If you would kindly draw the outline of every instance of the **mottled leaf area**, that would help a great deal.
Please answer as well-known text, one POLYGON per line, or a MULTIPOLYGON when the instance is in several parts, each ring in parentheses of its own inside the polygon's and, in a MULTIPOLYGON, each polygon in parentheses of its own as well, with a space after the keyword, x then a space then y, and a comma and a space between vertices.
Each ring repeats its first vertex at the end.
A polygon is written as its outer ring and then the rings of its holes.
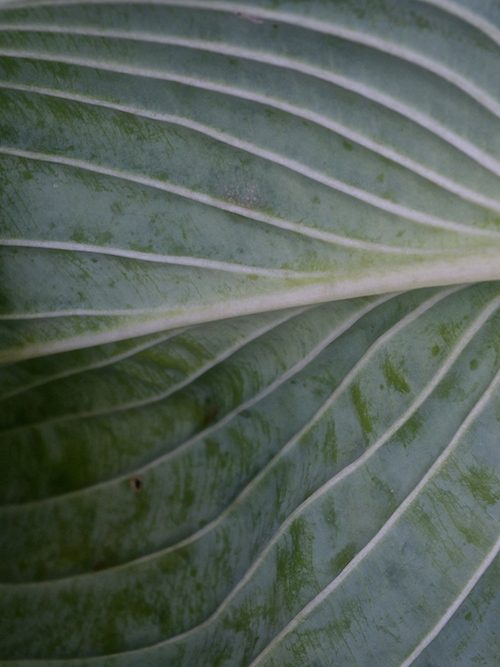
POLYGON ((0 0, 0 667, 499 667, 500 654, 500 0, 0 0))

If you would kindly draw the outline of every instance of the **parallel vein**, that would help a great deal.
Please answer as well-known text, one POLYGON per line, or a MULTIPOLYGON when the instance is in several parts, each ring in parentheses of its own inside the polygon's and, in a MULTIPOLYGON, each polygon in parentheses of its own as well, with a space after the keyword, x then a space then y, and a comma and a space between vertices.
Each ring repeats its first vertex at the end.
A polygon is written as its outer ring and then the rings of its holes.
MULTIPOLYGON (((242 140, 237 137, 186 117, 151 110, 76 93, 38 86, 0 81, 0 89, 28 92, 118 111, 136 116, 180 126, 190 129, 235 148, 263 158, 275 164, 279 164, 290 170, 336 189, 340 189, 334 183, 342 183, 336 179, 332 179, 332 184, 328 183, 328 176, 315 170, 310 170, 311 174, 307 173, 308 167, 278 154, 261 148, 255 144, 242 140)), ((477 192, 395 151, 351 130, 342 124, 323 118, 313 118, 314 114, 302 112, 298 109, 291 111, 289 106, 279 104, 276 108, 286 107, 289 114, 305 118, 350 140, 404 167, 423 178, 471 203, 500 212, 500 201, 477 192)), ((271 106, 276 104, 273 100, 263 97, 261 103, 271 106)), ((394 248, 394 251, 410 251, 405 247, 400 249, 394 248)), ((419 249, 420 252, 431 253, 431 249, 419 249)))
POLYGON ((336 577, 306 605, 300 611, 274 638, 259 655, 252 660, 249 667, 254 667, 263 661, 282 640, 287 636, 329 596, 334 592, 383 539, 386 535, 400 519, 430 481, 442 468, 463 436, 485 408, 500 383, 500 371, 498 371, 490 384, 460 426, 454 436, 418 484, 399 506, 382 527, 360 552, 353 558, 340 574, 336 577))
MULTIPOLYGON (((500 174, 500 161, 496 159, 459 134, 448 128, 431 116, 407 105, 395 98, 346 77, 339 76, 334 73, 315 68, 298 69, 289 62, 284 68, 295 71, 326 81, 364 97, 389 109, 414 122, 465 154, 496 175, 500 174)), ((4 56, 87 67, 99 70, 179 83, 202 89, 229 95, 258 102, 262 96, 249 91, 191 76, 181 75, 156 69, 146 68, 114 62, 110 63, 97 60, 72 56, 17 49, 8 49, 0 48, 0 54, 4 56)), ((265 102, 273 106, 286 110, 285 104, 279 103, 265 102)), ((264 64, 277 65, 262 58, 257 61, 264 64)))

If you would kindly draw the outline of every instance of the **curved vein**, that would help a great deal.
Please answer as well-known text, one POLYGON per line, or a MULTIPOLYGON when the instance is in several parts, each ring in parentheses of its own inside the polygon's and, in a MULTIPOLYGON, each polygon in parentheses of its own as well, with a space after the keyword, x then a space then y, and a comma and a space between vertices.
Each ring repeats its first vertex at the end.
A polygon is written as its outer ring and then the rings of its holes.
MULTIPOLYGON (((236 595, 248 582, 280 539, 284 535, 295 519, 302 515, 309 506, 362 466, 403 426, 428 398, 448 372, 464 350, 485 323, 500 306, 500 298, 488 305, 467 331, 429 382, 402 415, 359 457, 338 472, 314 492, 295 509, 280 526, 253 563, 240 580, 211 616, 200 624, 177 637, 182 637, 193 632, 197 628, 204 627, 222 613, 236 595)), ((241 504, 283 457, 308 431, 312 425, 321 419, 325 411, 334 404, 341 392, 351 383, 363 362, 364 356, 353 368, 329 399, 306 425, 291 439, 284 446, 248 484, 224 511, 221 515, 195 533, 176 544, 158 552, 140 557, 131 563, 144 562, 162 554, 171 552, 184 547, 194 542, 217 526, 236 507, 241 504)), ((366 354, 371 356, 380 341, 376 341, 369 349, 366 354)), ((111 569, 119 569, 128 567, 130 562, 111 569)), ((383 336, 389 335, 385 340, 392 334, 390 328, 383 336)), ((414 315, 416 311, 412 311, 407 317, 414 315)), ((174 636, 167 641, 174 641, 174 636)), ((87 573, 79 576, 89 576, 87 573)), ((27 583, 28 586, 37 584, 27 583)), ((447 294, 441 297, 446 298, 447 294)))
POLYGON ((264 326, 245 337, 215 356, 195 371, 163 392, 145 398, 127 402, 109 407, 77 413, 66 414, 41 421, 23 425, 0 431, 0 436, 13 435, 23 431, 52 424, 113 415, 120 412, 142 408, 164 400, 191 383, 204 374, 223 362, 246 346, 290 320, 309 310, 309 306, 287 314, 278 320, 264 326))
MULTIPOLYGON (((394 422, 361 456, 346 466, 321 486, 296 508, 281 525, 240 580, 211 616, 200 624, 180 635, 166 640, 168 642, 188 636, 196 630, 205 627, 219 616, 236 596, 239 591, 247 584, 264 561, 267 556, 292 524, 294 520, 301 516, 309 506, 366 463, 411 417, 428 398, 448 372, 466 347, 486 322, 498 308, 500 304, 500 299, 497 299, 484 309, 481 314, 466 332, 437 372, 399 419, 394 422)), ((188 544, 193 540, 189 538, 176 546, 179 548, 188 544)), ((303 429, 295 438, 299 438, 307 431, 303 429)), ((267 467, 273 467, 274 458, 267 467)), ((206 530, 205 526, 199 533, 206 530)), ((240 495, 246 493, 244 489, 240 495)), ((232 504, 239 500, 240 496, 232 504)))
POLYGON ((19 247, 38 249, 58 250, 82 253, 88 253, 122 258, 159 264, 185 266, 244 275, 253 275, 278 279, 299 278, 323 278, 329 276, 332 272, 309 272, 297 270, 283 270, 208 259, 203 257, 168 255, 92 244, 35 239, 0 239, 0 246, 19 247))
POLYGON ((195 443, 220 429, 228 423, 236 416, 242 412, 249 409, 274 391, 292 377, 297 374, 311 362, 324 348, 350 329, 363 317, 376 308, 397 295, 391 294, 378 298, 357 311, 352 316, 348 318, 316 346, 302 359, 278 377, 269 385, 249 399, 239 405, 233 410, 229 412, 218 422, 209 426, 182 443, 176 448, 154 459, 143 466, 137 469, 93 485, 53 497, 40 499, 24 503, 0 505, 0 512, 14 510, 19 507, 32 506, 62 500, 71 496, 90 493, 97 489, 129 479, 131 475, 140 475, 191 448, 195 443))
MULTIPOLYGON (((304 177, 382 209, 389 210, 387 200, 325 174, 309 167, 305 164, 271 151, 205 124, 181 116, 159 112, 79 94, 31 85, 9 83, 0 81, 0 88, 38 94, 117 111, 190 129, 227 145, 283 167, 304 177)), ((500 213, 500 201, 471 190, 465 186, 392 151, 366 139, 355 132, 350 132, 340 123, 335 131, 342 136, 347 137, 366 148, 395 162, 438 186, 455 194, 465 201, 500 213)), ((433 253, 428 249, 389 246, 383 251, 404 254, 419 253, 433 253)), ((391 209, 389 212, 398 214, 415 222, 420 222, 391 209)), ((413 212, 405 206, 401 210, 413 212)))
POLYGON ((400 667, 409 667, 438 635, 466 599, 478 582, 480 578, 484 575, 496 557, 500 552, 500 538, 498 538, 492 549, 491 549, 457 596, 438 621, 425 636, 405 660, 401 663, 400 667))
MULTIPOLYGON (((423 178, 471 203, 495 210, 500 206, 499 201, 478 193, 426 166, 340 123, 320 114, 268 96, 232 88, 230 93, 228 90, 216 90, 219 94, 247 100, 256 104, 268 106, 331 131, 405 168, 423 178)), ((126 104, 121 104, 72 92, 28 84, 15 83, 0 80, 0 88, 31 93, 35 93, 115 110, 153 120, 159 120, 195 130, 232 146, 237 138, 227 133, 216 130, 212 127, 175 115, 156 112, 126 104)), ((489 156, 472 156, 467 152, 467 157, 500 178, 500 163, 489 156)), ((181 82, 181 85, 196 87, 193 83, 181 82)), ((197 87, 203 90, 211 90, 209 86, 201 88, 197 87)), ((474 149, 468 149, 474 155, 474 149)))
POLYGON ((177 329, 152 341, 140 344, 126 351, 83 366, 68 369, 47 377, 44 377, 5 393, 0 396, 0 402, 12 398, 35 388, 75 375, 82 374, 88 371, 96 370, 119 362, 131 357, 155 346, 162 344, 184 332, 184 330, 177 329))
MULTIPOLYGON (((430 72, 457 87, 493 114, 500 118, 500 102, 483 89, 475 85, 467 79, 445 65, 436 62, 415 50, 374 35, 370 35, 360 31, 342 27, 323 20, 319 20, 298 14, 266 9, 259 6, 216 0, 209 4, 195 0, 160 0, 160 4, 181 7, 229 12, 246 13, 254 17, 275 21, 311 31, 336 37, 377 50, 381 52, 408 62, 430 72)), ((442 0, 443 4, 453 4, 448 0, 442 0)))
POLYGON ((70 317, 93 317, 98 316, 104 318, 111 318, 125 316, 151 316, 164 314, 165 310, 160 307, 152 307, 150 308, 110 309, 86 309, 84 308, 48 311, 43 312, 41 311, 29 313, 20 312, 18 313, 0 313, 0 321, 33 321, 45 319, 62 319, 70 317))
MULTIPOLYGON (((319 229, 310 227, 265 214, 212 196, 186 187, 173 184, 169 182, 135 173, 100 165, 79 159, 9 147, 0 146, 0 154, 12 155, 17 157, 73 167, 87 171, 136 183, 148 187, 168 192, 199 203, 222 210, 284 230, 293 232, 305 237, 311 238, 328 243, 371 252, 409 254, 407 248, 400 248, 349 238, 319 229)), ((472 228, 450 221, 442 221, 441 226, 445 226, 473 236, 480 236, 494 238, 500 238, 500 233, 487 230, 472 228)))
MULTIPOLYGON (((358 469, 399 430, 427 399, 446 375, 466 347, 500 305, 500 298, 496 298, 484 308, 480 315, 467 330, 433 377, 399 419, 394 422, 363 454, 336 474, 320 487, 296 508, 280 526, 236 585, 208 618, 184 632, 151 645, 123 653, 127 654, 149 650, 180 641, 205 628, 220 616, 239 592, 250 580, 273 548, 295 520, 311 505, 340 482, 358 469)), ((176 544, 126 563, 106 569, 104 572, 117 571, 152 559, 184 547, 198 540, 213 529, 256 488, 258 483, 283 455, 283 448, 251 481, 219 516, 192 535, 176 544)), ((77 575, 38 582, 31 582, 16 584, 0 584, 0 588, 27 588, 50 585, 56 582, 70 581, 95 575, 95 573, 85 573, 77 575)), ((317 414, 285 447, 298 440, 307 431, 317 414)), ((416 310, 420 311, 428 302, 426 301, 417 309, 405 317, 415 317, 416 310)), ((477 403, 457 432, 461 434, 465 423, 477 406, 477 403)), ((340 386, 328 400, 333 400, 335 393, 339 391, 340 386)), ((378 342, 377 340, 367 352, 367 355, 378 342)), ((441 299, 449 295, 440 293, 441 299)), ((372 543, 372 539, 362 551, 372 543)), ((390 329, 383 336, 389 335, 390 329)), ((93 659, 98 659, 103 656, 97 656, 93 659)))
MULTIPOLYGON (((147 561, 166 553, 172 552, 196 541, 223 521, 226 516, 249 496, 259 483, 314 425, 321 420, 325 413, 334 405, 338 398, 352 382, 359 372, 385 343, 435 305, 452 294, 465 288, 455 288, 442 291, 425 301, 381 335, 368 349, 343 379, 337 388, 300 430, 292 437, 284 445, 243 489, 233 501, 226 507, 222 513, 199 530, 177 543, 166 548, 113 567, 107 568, 101 572, 126 568, 133 564, 147 561)), ((280 535, 297 515, 300 508, 304 509, 332 485, 355 469, 370 456, 373 448, 369 448, 359 459, 350 464, 321 487, 293 512, 280 529, 280 535)), ((202 436, 220 428, 220 423, 195 436, 177 449, 150 463, 141 469, 118 479, 128 479, 131 474, 139 474, 145 470, 173 456, 183 447, 190 443, 195 442, 202 436)), ((404 423, 411 414, 405 415, 378 440, 375 451, 404 423)), ((34 586, 48 584, 55 581, 70 580, 76 577, 89 576, 89 572, 83 574, 39 582, 31 582, 11 585, 16 586, 34 586)), ((49 498, 23 504, 3 505, 0 510, 9 510, 30 505, 39 505, 54 499, 49 498)), ((442 373, 446 372, 463 349, 457 345, 458 351, 454 352, 444 364, 442 373)), ((320 352, 326 347, 325 340, 306 357, 308 363, 320 352)), ((429 385, 431 387, 421 400, 422 403, 441 378, 441 370, 438 371, 439 379, 429 385)), ((79 493, 82 489, 56 497, 58 499, 79 493)), ((87 488, 82 491, 86 491, 105 485, 110 481, 87 488)), ((468 343, 469 339, 466 334, 463 339, 463 348, 468 343)), ((480 326, 478 323, 477 327, 471 327, 474 336, 480 326)), ((237 414, 249 406, 245 406, 233 411, 237 414)), ((301 366, 300 370, 307 365, 300 361, 301 366)), ((498 303, 494 303, 493 311, 498 307, 498 303)), ((490 316, 491 312, 487 309, 488 313, 485 319, 490 316)), ((330 334, 328 344, 332 342, 330 334)), ((272 548, 268 545, 264 551, 272 548)), ((480 317, 477 322, 483 323, 480 317)), ((279 538, 276 535, 273 542, 279 538)), ((267 387, 266 394, 270 393, 267 387)), ((260 393, 260 398, 265 397, 260 393)), ((228 415, 223 421, 227 421, 228 415)))
POLYGON ((104 344, 187 326, 247 315, 322 303, 328 301, 393 292, 404 289, 413 289, 471 282, 498 280, 499 268, 497 251, 491 252, 486 248, 480 253, 465 256, 454 254, 440 261, 436 261, 424 271, 411 265, 386 268, 383 273, 379 270, 372 271, 365 275, 351 277, 348 281, 345 275, 340 275, 337 281, 312 283, 307 286, 291 285, 287 290, 229 299, 206 305, 195 303, 188 311, 181 308, 159 312, 156 318, 150 318, 139 321, 129 318, 114 323, 114 328, 101 331, 97 334, 73 335, 57 340, 14 346, 0 351, 0 362, 9 363, 82 348, 104 344))
POLYGON ((249 667, 255 667, 288 635, 328 597, 335 591, 352 572, 373 550, 379 544, 417 498, 429 482, 440 470, 445 464, 455 448, 472 423, 479 417, 494 393, 500 381, 500 371, 498 371, 488 387, 474 406, 460 426, 451 440, 417 485, 404 500, 376 534, 339 574, 308 603, 294 617, 273 639, 259 655, 250 663, 249 667))
MULTIPOLYGON (((235 13, 245 13, 254 17, 270 20, 334 37, 367 47, 407 62, 433 74, 459 89, 488 111, 500 118, 500 104, 498 100, 454 70, 433 60, 417 51, 380 37, 332 24, 327 21, 263 8, 246 4, 237 4, 229 2, 213 2, 209 4, 193 0, 176 1, 160 3, 166 5, 235 13)), ((114 39, 124 39, 204 49, 212 52, 236 55, 235 50, 240 52, 244 58, 250 58, 249 53, 255 57, 255 52, 247 49, 235 48, 231 45, 219 44, 205 40, 168 36, 145 32, 112 30, 82 27, 55 26, 36 24, 6 25, 0 26, 1 31, 33 31, 94 37, 108 37, 114 39)), ((282 57, 267 53, 267 58, 282 62, 282 57)))
MULTIPOLYGON (((0 146, 0 153, 39 161, 75 167, 84 170, 129 181, 175 194, 187 199, 239 215, 308 237, 337 245, 375 252, 405 255, 423 254, 417 251, 404 247, 398 247, 350 238, 264 214, 252 209, 231 203, 210 195, 155 178, 105 166, 86 160, 4 146, 0 146)), ((391 214, 422 225, 466 235, 495 239, 500 239, 500 232, 468 226, 457 222, 443 219, 390 202, 354 187, 338 182, 337 189, 350 196, 391 214)), ((308 167, 302 175, 334 187, 334 179, 324 177, 308 167)))
MULTIPOLYGON (((449 130, 430 116, 420 112, 400 102, 395 98, 380 93, 375 89, 329 72, 315 68, 311 71, 299 70, 289 63, 285 68, 323 80, 360 95, 414 122, 466 155, 496 175, 500 175, 500 161, 485 152, 456 133, 449 130)), ((105 63, 101 61, 64 55, 53 55, 39 52, 16 49, 0 49, 0 55, 93 68, 98 70, 160 80, 164 80, 254 101, 258 101, 262 96, 230 86, 196 78, 144 68, 116 63, 105 63)), ((268 103, 269 105, 285 110, 287 106, 293 109, 293 105, 268 103)), ((271 65, 261 58, 258 62, 271 65)))
MULTIPOLYGON (((0 81, 0 89, 12 90, 37 94, 117 111, 190 129, 232 147, 280 165, 294 172, 346 194, 351 194, 344 186, 350 187, 343 182, 332 178, 297 161, 288 159, 278 153, 263 149, 253 143, 240 139, 234 135, 218 130, 213 127, 182 116, 153 111, 139 107, 110 101, 81 94, 27 84, 15 84, 5 81, 0 81)), ((500 201, 477 192, 422 165, 347 128, 339 123, 329 122, 316 123, 400 165, 440 187, 458 196, 465 201, 481 206, 500 213, 500 201)), ((431 249, 414 249, 414 252, 433 253, 431 249)), ((413 252, 408 247, 394 249, 394 251, 413 252)), ((308 114, 292 114, 306 119, 308 114)), ((366 195, 365 191, 358 188, 353 189, 366 195)), ((378 200, 388 204, 385 200, 378 198, 378 200)))
POLYGON ((495 43, 500 46, 500 29, 486 19, 465 6, 454 2, 451 0, 417 0, 433 6, 448 14, 456 17, 478 30, 491 39, 495 43))

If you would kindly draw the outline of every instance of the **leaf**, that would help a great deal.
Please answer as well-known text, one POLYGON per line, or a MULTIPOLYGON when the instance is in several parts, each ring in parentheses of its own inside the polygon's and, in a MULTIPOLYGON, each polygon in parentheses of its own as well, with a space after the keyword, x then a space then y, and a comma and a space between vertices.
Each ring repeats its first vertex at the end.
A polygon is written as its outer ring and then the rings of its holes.
POLYGON ((0 5, 0 285, 0 664, 11 667, 241 666, 496 665, 500 658, 497 625, 499 603, 500 241, 500 8, 494 3, 459 0, 228 1, 92 2, 18 0, 0 5))
MULTIPOLYGON (((100 369, 85 369, 17 393, 31 409, 32 424, 25 415, 2 437, 2 521, 1 574, 3 584, 1 609, 7 655, 41 659, 119 653, 109 664, 194 664, 201 650, 206 664, 248 664, 261 650, 271 664, 312 664, 313 655, 334 655, 341 664, 364 664, 371 657, 399 663, 454 611, 493 559, 499 491, 497 464, 500 333, 498 284, 455 289, 417 291, 389 298, 353 300, 318 306, 256 325, 262 316, 218 323, 205 338, 205 327, 191 329, 100 369), (179 389, 156 371, 186 350, 197 359, 217 339, 228 347, 213 351, 209 369, 191 369, 189 355, 179 389), (103 410, 73 407, 68 381, 76 388, 95 387, 88 394, 103 410), (134 385, 136 408, 111 394, 112 387, 130 397, 122 376, 134 385), (366 622, 367 638, 361 644, 350 628, 366 622), (44 418, 36 424, 35 405, 44 418)), ((4 416, 13 415, 12 407, 6 398, 4 416)))
POLYGON ((8 321, 3 359, 19 358, 128 338, 206 320, 397 289, 498 278, 500 261, 498 115, 500 110, 496 45, 466 24, 420 3, 376 4, 365 19, 363 2, 342 3, 325 9, 315 3, 281 8, 202 3, 143 5, 126 4, 118 11, 95 4, 3 9, 0 26, 3 195, 5 199, 2 310, 8 321))

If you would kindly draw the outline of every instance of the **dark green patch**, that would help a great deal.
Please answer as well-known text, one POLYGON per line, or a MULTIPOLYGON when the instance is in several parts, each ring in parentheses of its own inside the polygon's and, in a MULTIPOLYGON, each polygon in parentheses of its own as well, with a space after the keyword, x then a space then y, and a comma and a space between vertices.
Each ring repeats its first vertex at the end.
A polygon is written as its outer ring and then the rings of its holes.
POLYGON ((460 385, 459 381, 454 373, 450 373, 441 381, 436 390, 436 396, 441 399, 449 399, 450 396, 460 385))
POLYGON ((451 345, 455 340, 457 336, 457 330, 453 325, 441 324, 438 329, 439 334, 443 340, 447 345, 451 345))
POLYGON ((356 553, 356 546, 354 543, 350 543, 339 552, 337 556, 332 559, 331 564, 333 573, 336 574, 342 571, 352 560, 356 553))
POLYGON ((347 140, 343 140, 342 143, 343 146, 345 150, 350 151, 354 150, 353 149, 353 144, 347 140))
POLYGON ((74 230, 70 237, 71 240, 77 243, 88 243, 88 238, 85 233, 82 229, 77 229, 75 230, 74 230))
POLYGON ((414 522, 429 541, 439 540, 443 538, 438 528, 434 524, 430 516, 421 505, 417 503, 410 511, 409 515, 414 522))
POLYGON ((336 434, 335 421, 332 419, 327 425, 321 448, 323 453, 325 462, 329 463, 330 462, 337 463, 337 438, 336 434))
POLYGON ((422 426, 423 422, 422 416, 417 412, 410 417, 400 429, 398 433, 399 438, 402 443, 406 446, 413 442, 417 436, 422 426))
POLYGON ((401 371, 394 366, 389 359, 386 359, 383 365, 383 372, 386 379, 388 383, 388 385, 400 393, 410 393, 410 387, 401 371))
POLYGON ((373 432, 372 418, 369 413, 367 404, 362 394, 358 383, 353 385, 351 392, 351 397, 358 416, 359 421, 364 432, 365 436, 373 432))
POLYGON ((233 629, 239 632, 244 632, 253 627, 253 621, 255 614, 255 610, 252 605, 247 602, 242 604, 239 608, 235 609, 231 616, 228 616, 224 625, 233 629))
POLYGON ((474 529, 474 527, 463 523, 459 523, 456 521, 457 528, 464 537, 467 542, 479 548, 484 548, 484 539, 482 533, 479 531, 474 529))
POLYGON ((277 583, 282 590, 284 603, 289 609, 293 608, 304 587, 308 582, 311 576, 314 576, 314 569, 312 559, 312 537, 308 530, 305 518, 299 517, 292 524, 286 539, 278 546, 277 555, 277 583))
POLYGON ((96 237, 96 242, 101 245, 103 245, 111 241, 113 237, 112 233, 109 231, 101 231, 96 237))
POLYGON ((1 67, 3 71, 7 76, 11 76, 17 74, 20 68, 20 62, 13 57, 7 56, 2 56, 1 67))
POLYGON ((424 30, 428 30, 432 27, 430 21, 427 19, 419 15, 415 12, 411 12, 411 15, 413 19, 415 24, 419 29, 424 30))
POLYGON ((496 504, 500 498, 500 493, 499 482, 493 471, 484 467, 482 468, 474 466, 467 470, 467 472, 461 475, 461 481, 465 484, 472 495, 482 504, 488 506, 496 504))

